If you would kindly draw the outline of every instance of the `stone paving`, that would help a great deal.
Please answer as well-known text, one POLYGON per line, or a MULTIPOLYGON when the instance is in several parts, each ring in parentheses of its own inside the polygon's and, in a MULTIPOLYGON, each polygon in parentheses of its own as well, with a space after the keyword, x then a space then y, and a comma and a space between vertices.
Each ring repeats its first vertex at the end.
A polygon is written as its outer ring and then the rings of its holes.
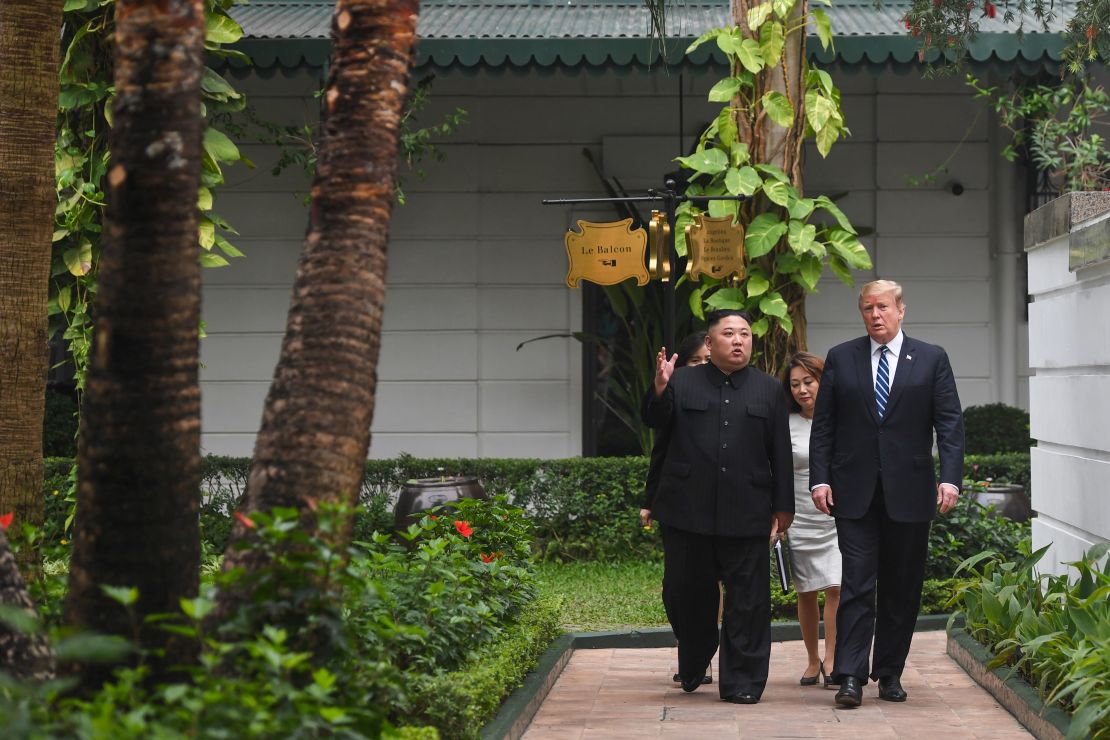
POLYGON ((801 640, 773 644, 769 683, 760 703, 748 707, 720 701, 716 684, 704 686, 688 695, 670 682, 677 661, 675 648, 576 650, 524 735, 525 740, 562 740, 647 737, 692 738, 912 738, 950 740, 979 738, 995 740, 1032 737, 1017 721, 945 654, 946 636, 943 631, 916 633, 902 683, 910 697, 906 703, 879 702, 874 682, 865 686, 863 706, 855 709, 834 708, 834 691, 819 687, 800 687, 797 682, 805 665, 805 651, 801 640))

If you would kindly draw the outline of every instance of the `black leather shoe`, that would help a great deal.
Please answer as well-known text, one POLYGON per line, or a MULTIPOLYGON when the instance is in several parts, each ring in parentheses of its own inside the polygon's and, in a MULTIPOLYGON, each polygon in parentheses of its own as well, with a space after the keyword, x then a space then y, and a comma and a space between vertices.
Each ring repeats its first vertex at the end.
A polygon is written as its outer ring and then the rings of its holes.
POLYGON ((812 686, 817 685, 819 681, 823 680, 827 683, 828 679, 824 668, 823 663, 819 663, 819 672, 811 677, 803 675, 799 682, 800 686, 812 686))
POLYGON ((853 676, 845 676, 842 681, 840 688, 835 696, 835 701, 838 705, 849 708, 859 707, 862 699, 862 693, 860 680, 853 676))
MULTIPOLYGON (((701 684, 713 684, 713 679, 711 675, 707 674, 701 680, 701 684)), ((677 684, 681 684, 682 680, 680 674, 674 673, 672 679, 673 683, 677 684)))
POLYGON ((687 693, 691 693, 701 686, 703 682, 701 678, 700 678, 690 682, 681 679, 681 686, 683 691, 687 693))
POLYGON ((759 702, 759 697, 747 692, 740 692, 738 693, 727 697, 723 697, 723 701, 738 704, 752 705, 759 702))
POLYGON ((899 677, 892 676, 879 678, 878 683, 879 690, 878 695, 880 699, 892 702, 904 702, 907 698, 907 694, 901 686, 899 677))

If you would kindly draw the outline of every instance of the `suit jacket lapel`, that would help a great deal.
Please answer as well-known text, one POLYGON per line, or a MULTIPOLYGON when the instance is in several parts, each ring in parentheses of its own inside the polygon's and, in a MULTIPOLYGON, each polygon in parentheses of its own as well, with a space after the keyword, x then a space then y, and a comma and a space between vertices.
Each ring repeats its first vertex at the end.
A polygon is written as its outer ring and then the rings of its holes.
POLYGON ((876 424, 880 423, 875 397, 874 382, 871 366, 870 345, 870 339, 866 336, 856 345, 856 368, 859 382, 866 407, 872 419, 876 424))
POLYGON ((909 377, 915 366, 914 356, 916 352, 915 342, 908 337, 904 337, 901 351, 888 400, 885 418, 889 417, 897 403, 903 390, 907 386, 909 377))

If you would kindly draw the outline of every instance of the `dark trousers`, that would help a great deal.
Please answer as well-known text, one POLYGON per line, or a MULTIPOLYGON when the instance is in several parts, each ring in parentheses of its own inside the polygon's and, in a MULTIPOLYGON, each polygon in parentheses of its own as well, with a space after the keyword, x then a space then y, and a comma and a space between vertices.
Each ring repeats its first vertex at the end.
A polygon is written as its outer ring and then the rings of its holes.
POLYGON ((702 677, 719 646, 718 682, 720 695, 725 697, 744 692, 760 697, 767 682, 771 642, 770 619, 769 547, 767 538, 718 537, 691 533, 664 525, 664 568, 663 597, 665 609, 679 644, 679 672, 684 680, 691 681, 702 677), (723 621, 719 631, 717 624, 719 598, 718 580, 723 581, 725 593, 723 621))
POLYGON ((900 677, 908 654, 919 608, 927 554, 930 522, 900 522, 892 520, 887 513, 880 484, 875 492, 868 512, 860 519, 836 518, 836 525, 843 566, 840 603, 837 615, 837 643, 832 678, 838 680, 845 676, 856 676, 864 685, 868 678, 900 677), (869 667, 873 638, 874 655, 869 667))

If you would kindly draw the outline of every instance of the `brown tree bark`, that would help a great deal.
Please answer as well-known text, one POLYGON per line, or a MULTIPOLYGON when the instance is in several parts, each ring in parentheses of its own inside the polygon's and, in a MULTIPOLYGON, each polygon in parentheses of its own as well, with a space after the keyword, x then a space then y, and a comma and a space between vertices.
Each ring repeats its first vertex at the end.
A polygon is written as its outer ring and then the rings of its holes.
MULTIPOLYGON (((334 48, 326 90, 320 153, 313 186, 310 222, 295 281, 282 351, 266 401, 246 493, 238 509, 247 514, 280 506, 299 508, 307 528, 314 524, 306 506, 309 499, 354 504, 364 471, 374 405, 386 266, 386 252, 398 154, 399 132, 416 35, 418 0, 339 0, 333 21, 334 48)), ((239 566, 249 572, 265 565, 256 551, 237 547, 250 532, 237 521, 225 559, 225 570, 239 566)), ((222 592, 216 613, 226 613, 248 596, 242 590, 222 592)), ((349 526, 339 537, 349 537, 349 526)))
MULTIPOLYGON (((48 367, 47 306, 54 205, 54 143, 58 96, 59 37, 61 20, 61 0, 4 0, 0 5, 0 229, 0 514, 15 512, 15 526, 42 523, 42 436, 45 384, 48 367)), ((30 547, 22 549, 20 566, 32 577, 38 570, 38 554, 30 547)))
MULTIPOLYGON (((0 670, 17 679, 36 681, 44 681, 54 677, 55 667, 54 653, 45 635, 25 632, 14 628, 5 621, 0 621, 0 670)), ((0 529, 0 604, 20 610, 30 619, 35 620, 37 614, 4 532, 0 529)))
MULTIPOLYGON (((740 136, 748 142, 753 162, 777 165, 785 172, 800 195, 803 191, 804 135, 806 125, 804 107, 804 80, 806 35, 804 31, 787 35, 781 63, 756 75, 756 89, 752 97, 757 99, 770 90, 778 91, 789 99, 794 109, 794 124, 789 129, 779 126, 765 115, 756 126, 750 126, 738 116, 740 136)), ((807 348, 807 327, 805 311, 805 291, 799 284, 791 283, 779 289, 793 323, 793 331, 788 335, 781 331, 770 331, 761 341, 762 353, 757 362, 761 369, 777 376, 791 355, 807 348)), ((748 10, 771 0, 730 0, 731 21, 752 35, 747 22, 748 10)), ((786 211, 761 196, 741 206, 742 223, 748 224, 759 213, 773 209, 786 211)), ((767 275, 773 274, 772 266, 777 255, 790 249, 785 236, 776 248, 760 259, 767 275)), ((808 0, 798 0, 792 15, 792 23, 799 23, 808 11, 808 0)))
MULTIPOLYGON (((97 314, 79 441, 78 502, 66 618, 72 625, 130 638, 137 633, 144 648, 166 648, 165 666, 188 658, 188 648, 157 628, 139 626, 144 615, 179 611, 179 599, 197 594, 199 564, 200 402, 198 377, 199 281, 197 209, 201 151, 200 83, 203 70, 204 14, 201 0, 119 0, 116 11, 115 103, 97 314), (102 592, 101 585, 138 588, 139 598, 132 615, 102 592)), ((91 683, 103 676, 103 669, 86 668, 85 679, 91 683)))

